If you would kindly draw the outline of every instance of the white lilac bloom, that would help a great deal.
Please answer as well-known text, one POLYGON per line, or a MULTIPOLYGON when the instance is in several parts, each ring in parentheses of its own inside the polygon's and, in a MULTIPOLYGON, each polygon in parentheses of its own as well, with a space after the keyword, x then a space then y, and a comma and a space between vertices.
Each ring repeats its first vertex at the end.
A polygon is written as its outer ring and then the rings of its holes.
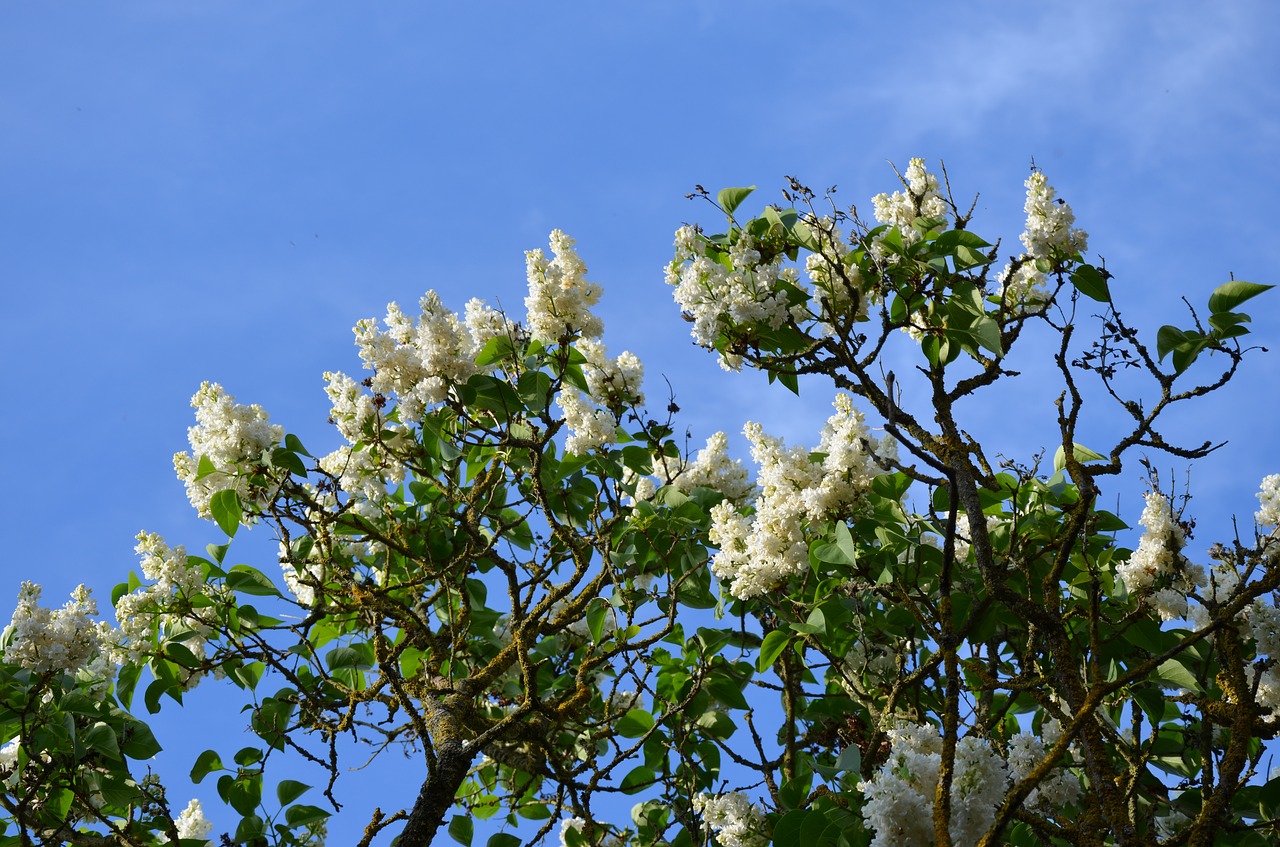
POLYGON ((1081 253, 1087 249, 1087 233, 1074 227, 1075 216, 1070 206, 1060 200, 1055 202, 1055 189, 1049 185, 1043 172, 1036 170, 1025 180, 1026 196, 1024 207, 1027 216, 1025 229, 1021 239, 1029 255, 1035 258, 1051 259, 1057 253, 1081 253))
POLYGON ((816 462, 807 450, 799 446, 787 448, 781 439, 767 435, 758 423, 748 423, 743 431, 752 445, 752 456, 760 468, 757 480, 760 490, 755 502, 755 515, 742 517, 733 503, 725 501, 712 508, 710 538, 719 548, 710 565, 719 580, 730 582, 730 591, 736 598, 747 599, 765 592, 781 581, 808 568, 807 524, 834 518, 843 519, 865 493, 878 469, 878 452, 889 450, 875 441, 848 396, 840 394, 833 403, 837 411, 825 424, 818 451, 824 458, 816 462))
POLYGON ((750 481, 748 471, 740 460, 731 459, 728 454, 728 438, 724 432, 716 432, 709 437, 692 462, 684 465, 671 483, 678 489, 686 492, 698 487, 705 487, 721 493, 729 502, 742 506, 755 495, 756 486, 750 481))
POLYGON ((330 419, 349 443, 354 444, 364 439, 365 428, 372 422, 378 420, 378 413, 372 399, 354 379, 340 372, 325 372, 326 392, 332 404, 330 419))
POLYGON ((525 301, 530 332, 534 338, 547 343, 559 343, 564 337, 597 338, 603 333, 603 322, 590 311, 600 298, 602 291, 600 286, 585 279, 586 267, 573 248, 575 240, 557 229, 550 234, 550 245, 554 258, 548 260, 541 249, 526 251, 526 266, 529 289, 525 301))
POLYGON ((1255 519, 1260 527, 1266 529, 1273 529, 1280 525, 1280 474, 1272 474, 1263 479, 1257 496, 1261 507, 1255 515, 1255 519))
POLYGON ((49 609, 39 605, 42 589, 41 585, 25 580, 21 586, 16 607, 9 627, 5 630, 0 651, 5 661, 38 673, 75 673, 89 667, 100 658, 111 641, 109 627, 93 619, 98 615, 97 605, 86 586, 80 585, 72 592, 70 600, 60 609, 49 609))
POLYGON ((715 831, 715 840, 723 847, 766 847, 770 840, 766 832, 766 819, 762 808, 756 804, 752 804, 746 796, 737 792, 728 792, 717 795, 701 794, 693 798, 694 810, 701 814, 707 826, 715 831))
MULTIPOLYGON (((200 800, 192 799, 187 806, 174 821, 178 836, 180 840, 201 840, 210 846, 213 842, 209 838, 213 832, 213 824, 205 818, 200 800)), ((161 843, 168 843, 168 836, 162 833, 158 839, 161 843)))
MULTIPOLYGON (((1024 802, 1025 807, 1034 811, 1057 812, 1077 801, 1082 793, 1080 781, 1070 770, 1060 766, 1051 771, 1029 794, 1024 802)), ((1056 722, 1046 721, 1043 731, 1043 739, 1026 732, 1017 733, 1009 742, 1008 757, 1010 781, 1019 782, 1028 776, 1046 757, 1048 744, 1057 743, 1052 733, 1061 731, 1056 722)))
POLYGON ((617 418, 610 411, 595 406, 585 394, 571 387, 564 387, 556 397, 569 431, 565 447, 567 453, 583 455, 617 441, 617 418))
POLYGON ((590 397, 597 403, 617 412, 629 407, 644 404, 644 395, 641 389, 643 381, 644 367, 640 360, 632 353, 625 351, 616 358, 609 358, 603 342, 597 339, 581 339, 574 345, 586 360, 583 369, 590 397))
MULTIPOLYGON (((807 314, 804 305, 790 306, 787 293, 779 286, 780 279, 797 288, 802 286, 795 269, 781 269, 782 255, 766 262, 747 233, 740 233, 737 241, 729 250, 727 266, 708 253, 708 246, 694 228, 686 226, 676 232, 676 257, 667 268, 666 281, 675 288, 674 299, 693 324, 691 335, 700 346, 712 348, 723 331, 733 327, 763 326, 774 329, 782 326, 789 318, 804 319, 807 314)), ((742 359, 737 354, 723 352, 719 364, 727 370, 740 370, 742 359)))
MULTIPOLYGON (((904 245, 909 246, 919 241, 923 236, 911 226, 918 218, 945 219, 948 215, 948 207, 940 192, 939 182, 936 176, 928 171, 922 158, 911 158, 906 172, 902 177, 905 191, 877 194, 872 199, 874 214, 877 222, 898 228, 904 245)), ((894 262, 898 257, 889 255, 880 246, 883 237, 878 237, 872 247, 872 253, 879 259, 894 262)))
MULTIPOLYGON (((171 547, 158 534, 139 532, 135 549, 139 555, 144 576, 153 582, 119 598, 115 604, 118 628, 110 651, 119 664, 141 661, 155 628, 170 633, 178 629, 191 630, 196 635, 183 643, 198 656, 203 656, 205 638, 211 634, 210 624, 201 619, 191 602, 198 594, 214 598, 217 594, 205 581, 202 568, 189 560, 182 546, 171 547)), ((190 687, 200 680, 200 673, 191 673, 184 680, 185 686, 190 687)))
POLYGON ((1186 542, 1185 533, 1173 514, 1169 499, 1157 491, 1145 495, 1146 505, 1139 521, 1145 530, 1136 549, 1127 561, 1118 566, 1117 571, 1128 592, 1150 604, 1165 621, 1185 618, 1188 614, 1187 595, 1197 587, 1204 587, 1207 582, 1202 568, 1188 561, 1181 552, 1186 542))
MULTIPOLYGON (((890 730, 891 754, 872 780, 859 785, 867 800, 862 809, 864 820, 875 832, 871 847, 925 847, 933 844, 933 809, 941 765, 942 739, 935 727, 909 725, 890 730)), ((994 821, 996 812, 1008 788, 1008 765, 986 740, 971 736, 958 739, 951 788, 950 834, 954 844, 975 844, 994 821)))
POLYGON ((189 500, 202 518, 211 517, 209 503, 215 493, 228 489, 236 490, 244 504, 264 505, 257 500, 262 493, 249 491, 248 471, 259 462, 263 453, 279 444, 284 435, 284 427, 268 424, 269 416, 260 405, 240 405, 219 384, 204 382, 190 403, 196 411, 197 425, 187 430, 191 453, 181 452, 174 455, 174 465, 178 478, 185 483, 189 500), (207 474, 201 471, 201 459, 208 461, 207 474))
POLYGON ((371 388, 377 394, 397 397, 402 422, 419 421, 427 408, 446 399, 452 386, 465 381, 478 371, 474 361, 479 349, 470 329, 452 312, 446 309, 436 291, 428 291, 419 302, 421 313, 416 322, 410 320, 396 303, 389 304, 385 320, 386 332, 380 330, 375 319, 360 320, 355 327, 356 340, 365 368, 374 372, 371 388))
POLYGON ((1059 256, 1083 253, 1087 248, 1087 233, 1073 226, 1075 219, 1074 213, 1069 205, 1055 198, 1055 189, 1048 184, 1043 172, 1036 170, 1025 180, 1026 196, 1024 207, 1027 217, 1021 240, 1027 252, 1016 261, 1007 265, 998 277, 1001 295, 1011 307, 1029 313, 1043 312, 1049 296, 1047 275, 1037 268, 1036 260, 1052 261, 1059 256))

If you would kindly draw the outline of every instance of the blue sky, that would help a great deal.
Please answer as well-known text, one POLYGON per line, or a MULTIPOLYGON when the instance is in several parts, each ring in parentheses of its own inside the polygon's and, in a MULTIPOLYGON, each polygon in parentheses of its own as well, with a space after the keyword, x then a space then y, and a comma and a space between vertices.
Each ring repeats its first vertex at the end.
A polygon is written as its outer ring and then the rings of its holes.
MULTIPOLYGON (((1198 305, 1229 273, 1254 282, 1280 282, 1271 205, 1280 186, 1280 7, 1265 0, 1198 2, 736 3, 643 3, 6 3, 0 10, 0 392, 9 410, 0 420, 10 551, 0 572, 0 597, 15 597, 21 579, 39 579, 53 603, 83 580, 103 599, 135 563, 133 536, 143 527, 198 551, 219 532, 194 518, 170 465, 192 421, 188 401, 202 380, 219 381, 241 401, 259 403, 314 450, 332 449, 321 372, 360 369, 349 328, 395 299, 409 309, 429 287, 458 309, 473 295, 521 309, 524 250, 544 245, 552 227, 571 233, 604 295, 609 350, 631 349, 646 362, 653 397, 668 376, 696 438, 755 419, 793 440, 815 444, 831 392, 815 385, 798 401, 752 375, 728 376, 691 343, 661 278, 675 228, 687 220, 716 224, 712 209, 683 199, 693 186, 757 185, 773 201, 786 173, 866 207, 872 194, 897 187, 887 161, 945 160, 958 196, 980 195, 974 229, 1015 241, 1022 222, 1023 179, 1033 158, 1075 210, 1131 322, 1150 330, 1184 318, 1181 295, 1198 305)), ((1275 351, 1253 356, 1231 388, 1174 421, 1174 432, 1231 443, 1190 474, 1201 542, 1229 538, 1231 514, 1251 515, 1258 479, 1280 469, 1275 427, 1280 363, 1280 293, 1251 302, 1256 342, 1275 351)), ((973 408, 972 429, 1017 459, 1053 443, 1051 382, 1032 367, 1000 402, 973 408)), ((160 765, 181 774, 215 728, 240 717, 165 709, 158 725, 175 758, 160 765)), ((359 778, 348 781, 349 833, 368 819, 359 778)), ((1140 510, 1136 470, 1116 489, 1130 518, 1140 510)), ((1103 439, 1116 418, 1101 405, 1087 427, 1103 439)), ((1185 479, 1185 464, 1152 455, 1157 464, 1185 479)))

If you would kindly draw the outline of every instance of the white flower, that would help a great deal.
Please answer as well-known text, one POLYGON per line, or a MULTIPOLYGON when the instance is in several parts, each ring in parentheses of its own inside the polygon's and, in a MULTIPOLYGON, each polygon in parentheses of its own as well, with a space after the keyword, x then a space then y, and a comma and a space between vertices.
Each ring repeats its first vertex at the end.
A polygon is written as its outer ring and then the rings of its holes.
MULTIPOLYGON (((793 269, 786 273, 781 270, 781 255, 765 263, 749 235, 743 232, 728 253, 729 267, 708 252, 708 246, 691 227, 684 227, 676 232, 676 259, 667 267, 666 282, 676 288, 672 296, 692 322, 691 334, 700 346, 711 348, 722 333, 729 328, 762 325, 776 330, 790 318, 804 319, 808 313, 803 305, 790 307, 786 293, 777 285, 782 278, 792 286, 803 288, 793 269)), ((739 370, 742 361, 740 356, 726 352, 721 355, 721 366, 728 370, 739 370)))
POLYGON ((189 500, 203 519, 210 517, 209 503, 213 495, 221 490, 234 489, 244 505, 262 507, 269 492, 250 489, 248 478, 250 472, 260 461, 262 453, 278 445, 284 435, 283 427, 268 424, 268 414, 260 406, 239 404, 216 383, 204 382, 190 403, 196 410, 197 425, 187 430, 192 453, 180 452, 174 455, 174 465, 178 478, 185 483, 189 500), (201 468, 202 459, 206 461, 205 473, 201 468))
POLYGON ((1255 515, 1255 519, 1260 527, 1273 529, 1280 524, 1280 473, 1266 476, 1262 481, 1260 490, 1257 494, 1261 507, 1255 515))
POLYGON ((1138 547, 1127 561, 1117 566, 1117 571, 1129 593, 1149 603, 1165 621, 1185 618, 1188 614, 1187 595, 1196 588, 1208 584, 1202 568, 1188 561, 1181 551, 1186 542, 1184 531, 1173 515, 1169 500, 1157 491, 1146 494, 1146 505, 1139 521, 1145 530, 1138 547))
POLYGON ((716 831, 715 839, 723 847, 765 847, 769 842, 764 813, 760 805, 752 804, 746 796, 737 792, 729 792, 717 795, 701 794, 693 798, 694 810, 701 814, 708 827, 716 831))
MULTIPOLYGON (((189 561, 183 546, 171 547, 158 534, 139 532, 135 551, 140 555, 143 575, 154 582, 122 596, 116 602, 116 618, 119 629, 113 632, 114 640, 109 651, 117 663, 139 662, 142 658, 155 630, 170 634, 191 631, 196 635, 184 641, 184 645, 200 658, 204 656, 204 640, 213 631, 192 602, 200 594, 214 599, 218 595, 205 581, 201 566, 189 561)), ((190 689, 201 679, 202 672, 184 671, 183 684, 190 689)))
POLYGON ((364 432, 367 425, 379 417, 372 399, 353 378, 339 372, 325 372, 326 392, 332 404, 330 418, 347 441, 353 444, 363 440, 365 436, 364 432))
POLYGON ((740 460, 731 459, 728 454, 728 438, 724 432, 716 432, 708 438, 692 463, 684 465, 672 482, 678 489, 686 492, 698 487, 705 487, 721 493, 730 502, 740 505, 745 504, 756 493, 755 485, 750 482, 748 472, 740 460))
POLYGON ((410 320, 396 303, 389 304, 385 320, 386 332, 379 330, 376 319, 360 320, 355 327, 356 339, 365 368, 374 371, 371 388, 376 394, 398 397, 401 420, 406 423, 420 420, 426 408, 446 399, 452 386, 464 382, 479 371, 474 362, 479 346, 469 327, 461 322, 456 314, 446 309, 436 291, 428 291, 420 300, 421 313, 416 323, 410 320))
MULTIPOLYGON (((1009 744, 1008 761, 1010 779, 1016 783, 1027 777, 1045 758, 1048 745, 1055 743, 1060 735, 1060 727, 1055 721, 1046 720, 1042 728, 1043 740, 1027 732, 1020 732, 1011 739, 1009 744)), ((1044 812, 1061 810, 1064 806, 1077 802, 1082 792, 1079 779, 1066 768, 1058 767, 1049 773, 1030 793, 1024 802, 1026 808, 1044 812)))
POLYGON ((1051 259, 1055 253, 1079 253, 1087 250, 1087 233, 1073 227, 1075 216, 1070 206, 1064 202, 1054 202, 1055 190, 1048 183, 1042 171, 1034 170, 1025 182, 1027 191, 1024 209, 1027 214, 1026 227, 1021 239, 1027 251, 1032 257, 1051 259))
MULTIPOLYGON (((941 765, 942 739, 935 727, 909 725, 890 730, 891 755, 871 781, 862 783, 860 787, 867 799, 862 810, 864 821, 876 832, 871 847, 925 847, 933 844, 933 809, 941 765)), ((996 812, 1008 788, 1008 765, 985 739, 965 735, 957 743, 951 790, 950 836, 956 845, 975 844, 994 821, 996 812)))
MULTIPOLYGON (((202 806, 198 799, 192 799, 187 806, 174 821, 178 836, 180 840, 192 839, 197 840, 203 840, 210 846, 213 842, 208 839, 213 831, 213 824, 204 817, 202 806)), ((162 833, 157 838, 162 843, 168 843, 168 836, 162 833)))
POLYGON ((713 507, 710 540, 720 548, 710 563, 715 576, 729 582, 732 595, 745 600, 772 588, 777 583, 808 568, 807 524, 835 518, 842 520, 865 493, 878 469, 876 454, 878 447, 848 396, 840 394, 834 402, 837 412, 827 420, 817 452, 824 457, 818 462, 803 447, 786 448, 781 439, 766 435, 758 423, 748 423, 743 431, 752 445, 752 457, 761 466, 757 480, 761 490, 755 501, 755 515, 743 518, 729 500, 713 507))
POLYGON ((1024 258, 1016 265, 1012 262, 1001 271, 997 279, 1000 284, 999 295, 1013 310, 1033 314, 1043 311, 1050 297, 1050 293, 1047 287, 1047 276, 1038 270, 1034 261, 1024 258))
MULTIPOLYGON (((918 218, 945 219, 948 215, 948 208, 939 191, 938 177, 926 170, 923 158, 912 158, 903 179, 905 191, 890 194, 882 193, 872 197, 874 215, 877 221, 898 228, 904 245, 909 246, 919 241, 923 236, 911 226, 918 218)), ((884 237, 878 236, 872 250, 881 258, 886 258, 885 252, 875 250, 884 237)), ((896 256, 889 259, 892 263, 896 256)))
POLYGON ((571 830, 581 833, 585 825, 585 821, 579 817, 574 817, 563 820, 561 824, 560 835, 560 847, 568 847, 567 833, 571 830))
POLYGON ((603 333, 603 322, 589 310, 598 302, 602 292, 601 287, 585 279, 586 267, 573 248, 574 240, 558 229, 550 234, 550 246, 555 258, 549 261, 541 249, 526 252, 526 263, 529 288, 525 303, 528 314, 528 324, 533 337, 547 343, 559 343, 564 337, 597 338, 603 333))
MULTIPOLYGON (((10 624, 4 633, 2 650, 5 661, 39 673, 57 672, 74 674, 89 667, 100 658, 111 642, 108 626, 93 620, 99 612, 87 586, 80 585, 72 592, 70 600, 60 609, 53 610, 39 606, 42 588, 38 583, 24 581, 21 586, 17 604, 10 624)), ((113 672, 114 668, 104 667, 99 663, 96 667, 113 672)))

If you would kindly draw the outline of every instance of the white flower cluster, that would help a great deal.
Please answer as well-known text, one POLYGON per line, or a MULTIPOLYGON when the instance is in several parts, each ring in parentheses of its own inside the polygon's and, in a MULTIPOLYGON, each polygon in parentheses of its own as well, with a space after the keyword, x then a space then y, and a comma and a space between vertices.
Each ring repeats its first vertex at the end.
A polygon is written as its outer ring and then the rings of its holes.
POLYGON ((1072 208, 1063 201, 1055 201, 1055 189, 1049 185, 1043 171, 1035 170, 1024 183, 1027 191, 1024 207, 1027 217, 1025 230, 1021 237, 1028 254, 1033 257, 1050 259, 1057 253, 1081 253, 1087 250, 1087 233, 1074 227, 1075 217, 1072 208))
POLYGON ((18 603, 0 646, 5 661, 38 673, 75 673, 87 669, 95 671, 98 675, 108 675, 114 670, 103 658, 113 640, 109 625, 92 619, 98 615, 97 605, 86 585, 80 585, 72 592, 70 600, 60 609, 50 609, 39 606, 43 586, 24 580, 19 591, 18 603))
POLYGON ((1272 474, 1263 479, 1257 496, 1261 507, 1255 514, 1255 520, 1262 529, 1274 529, 1280 525, 1280 474, 1272 474))
MULTIPOLYGON (((867 825, 876 832, 871 847, 925 847, 934 843, 933 813, 942 755, 942 737, 933 726, 905 725, 889 731, 892 751, 873 779, 859 786, 866 798, 862 813, 867 825)), ((969 735, 958 739, 951 788, 951 817, 949 830, 952 841, 957 845, 976 844, 992 823, 1010 785, 1010 778, 1020 779, 1044 758, 1045 742, 1023 732, 1014 738, 1008 762, 985 740, 969 735)), ((1037 809, 1055 809, 1080 797, 1079 781, 1069 771, 1059 770, 1050 775, 1032 795, 1037 809)))
POLYGON ((731 501, 713 506, 710 540, 720 548, 710 564, 718 579, 730 582, 730 592, 742 600, 764 593, 785 578, 808 568, 807 524, 844 516, 866 491, 879 468, 876 456, 890 453, 893 442, 874 440, 849 395, 839 394, 833 403, 837 411, 826 422, 817 452, 823 457, 817 462, 801 447, 786 448, 781 439, 766 435, 758 423, 748 423, 743 431, 752 445, 752 456, 760 467, 757 481, 761 489, 755 503, 755 516, 743 517, 731 501))
MULTIPOLYGON (((877 194, 872 199, 876 221, 898 228, 904 245, 908 246, 919 241, 923 236, 911 226, 919 218, 944 219, 948 216, 948 207, 939 190, 940 186, 937 177, 926 169, 924 159, 912 158, 903 179, 905 191, 877 194)), ((879 246, 879 237, 871 249, 877 258, 895 261, 896 256, 888 256, 879 246)))
POLYGON ((1064 202, 1055 200, 1055 189, 1049 185, 1043 172, 1036 169, 1024 183, 1027 190, 1024 208, 1028 218, 1021 239, 1027 252, 1018 261, 1008 264, 999 275, 1002 296, 1011 304, 1031 312, 1042 310, 1049 295, 1046 288, 1047 276, 1037 268, 1036 260, 1051 260, 1059 254, 1083 253, 1087 248, 1087 233, 1074 227, 1075 216, 1070 206, 1064 202))
POLYGON ((715 830, 715 840, 723 847, 765 847, 769 843, 764 812, 759 805, 752 804, 746 796, 737 792, 729 792, 718 795, 702 794, 693 797, 694 810, 701 815, 708 827, 715 830))
MULTIPOLYGON (((119 598, 116 602, 116 619, 119 628, 114 649, 117 660, 122 663, 141 661, 154 626, 170 632, 179 629, 194 631, 196 635, 183 642, 196 656, 203 656, 205 638, 211 629, 192 612, 192 601, 199 595, 214 596, 213 589, 206 583, 200 566, 188 560, 183 546, 170 547, 159 534, 139 532, 135 550, 139 555, 143 575, 153 582, 119 598)), ((183 683, 190 689, 201 677, 200 672, 188 672, 183 683)))
POLYGON ((284 436, 283 427, 268 424, 269 415, 258 405, 240 405, 219 384, 204 382, 190 403, 196 410, 197 425, 187 430, 191 453, 181 452, 174 455, 174 465, 178 478, 185 483, 189 500, 203 519, 210 517, 209 503, 214 494, 225 489, 235 489, 245 505, 258 504, 265 492, 251 492, 247 478, 251 466, 259 461, 263 452, 276 446, 284 436), (211 464, 212 470, 202 475, 200 467, 202 458, 211 464))
POLYGON ((558 229, 550 234, 550 246, 555 259, 548 260, 541 248, 526 252, 526 264, 529 289, 525 301, 529 329, 533 337, 546 343, 558 343, 566 337, 597 338, 603 333, 603 322, 589 310, 599 301, 602 291, 600 286, 585 279, 586 267, 573 248, 575 240, 558 229))
POLYGON ((1129 593, 1149 603, 1166 622, 1188 616, 1187 594, 1207 584, 1203 568, 1188 561, 1181 551, 1186 544, 1185 532, 1174 517, 1169 499, 1157 491, 1145 495, 1146 505, 1139 521, 1145 530, 1137 548, 1127 561, 1118 566, 1117 571, 1129 593))
POLYGON ((818 333, 826 338, 835 332, 830 322, 836 314, 845 314, 856 301, 856 313, 851 316, 856 321, 866 320, 868 303, 877 300, 879 292, 867 289, 865 281, 857 265, 844 263, 842 259, 851 249, 843 234, 830 218, 810 219, 807 223, 821 241, 821 252, 806 254, 805 271, 814 289, 815 297, 821 304, 820 321, 816 328, 818 333))
MULTIPOLYGON (((468 316, 477 321, 474 329, 445 307, 436 291, 429 291, 419 300, 421 314, 415 323, 394 303, 389 304, 385 319, 386 331, 380 331, 376 318, 358 321, 354 330, 364 368, 374 371, 370 389, 376 394, 397 396, 402 423, 420 421, 426 408, 445 399, 452 385, 465 381, 477 372, 475 357, 483 345, 478 338, 491 330, 488 314, 469 309, 468 316)), ((339 395, 335 400, 335 420, 361 422, 368 413, 359 405, 338 407, 337 399, 350 395, 345 379, 335 381, 339 395)))
MULTIPOLYGON (((791 317, 801 320, 808 316, 804 306, 789 307, 787 295, 777 286, 780 279, 801 288, 797 270, 793 268, 781 269, 782 256, 765 263, 748 234, 742 232, 728 253, 728 266, 708 253, 708 245, 693 227, 685 226, 675 232, 676 257, 667 268, 666 282, 675 287, 674 299, 693 323, 691 334, 700 346, 712 348, 723 331, 728 328, 763 325, 776 330, 791 317)), ((738 355, 724 351, 719 364, 727 370, 739 370, 743 359, 738 355)))
MULTIPOLYGON (((1024 779, 1045 759, 1048 747, 1056 743, 1062 730, 1055 720, 1049 718, 1042 726, 1043 739, 1027 732, 1020 732, 1010 740, 1008 752, 1009 775, 1012 782, 1018 782, 1024 779)), ((1051 771, 1030 793, 1024 802, 1025 807, 1034 811, 1052 812, 1077 802, 1082 792, 1080 780, 1067 769, 1059 767, 1051 771)))
POLYGON ((326 391, 331 403, 330 419, 349 443, 354 444, 363 440, 366 427, 378 418, 378 412, 371 397, 363 391, 362 386, 350 377, 340 372, 325 372, 326 391))
POLYGON ((581 833, 585 825, 585 820, 579 817, 573 817, 562 820, 560 832, 560 847, 568 847, 567 833, 571 830, 581 833))
POLYGON ((583 338, 574 345, 586 360, 583 370, 589 393, 585 395, 576 389, 566 386, 560 392, 557 399, 570 432, 566 444, 566 451, 581 455, 616 441, 616 429, 627 409, 644 404, 642 388, 644 366, 635 355, 625 351, 616 358, 608 358, 603 341, 583 338))
MULTIPOLYGON (((187 806, 174 821, 178 836, 180 840, 192 839, 205 841, 210 846, 213 842, 208 839, 212 834, 214 827, 212 823, 205 818, 200 800, 192 799, 187 806)), ((167 836, 161 834, 158 840, 162 843, 167 843, 167 836)))
POLYGON ((658 457, 660 468, 656 471, 659 481, 651 477, 638 477, 629 471, 624 472, 624 482, 635 482, 634 501, 650 501, 655 495, 659 484, 668 484, 680 491, 687 493, 700 486, 721 493, 728 501, 740 506, 745 505, 756 495, 756 487, 750 480, 748 471, 740 460, 730 458, 728 451, 728 437, 723 431, 710 435, 691 463, 679 457, 658 457))

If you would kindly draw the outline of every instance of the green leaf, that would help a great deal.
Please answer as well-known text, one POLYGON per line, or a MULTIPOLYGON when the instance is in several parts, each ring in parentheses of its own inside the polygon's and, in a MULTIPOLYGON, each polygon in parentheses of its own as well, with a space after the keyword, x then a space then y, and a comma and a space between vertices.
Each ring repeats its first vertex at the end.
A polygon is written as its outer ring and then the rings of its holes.
POLYGON ((235 832, 235 842, 245 844, 256 841, 264 836, 266 829, 265 823, 262 818, 255 814, 244 814, 235 832))
POLYGON ((519 847, 522 843, 521 839, 509 833, 503 833, 499 832, 491 836, 486 843, 486 847, 519 847))
POLYGON ((812 635, 825 635, 827 632, 825 615, 820 607, 812 609, 805 623, 791 623, 790 627, 794 630, 801 633, 812 635))
POLYGON ((311 457, 311 454, 307 451, 298 437, 291 433, 285 436, 284 443, 285 449, 304 456, 311 457))
POLYGON ((741 202, 755 190, 756 186, 725 188, 719 191, 717 197, 717 202, 724 210, 726 214, 732 215, 741 202))
POLYGON ((278 800, 281 806, 286 806, 292 803, 299 797, 312 787, 308 785, 294 780, 286 779, 278 783, 276 791, 278 800))
POLYGON ((642 765, 630 771, 623 779, 619 787, 624 794, 634 794, 652 786, 657 778, 654 770, 642 765))
POLYGON ((217 472, 217 468, 207 456, 201 455, 198 460, 196 478, 197 481, 212 474, 217 472))
POLYGON ((128 757, 137 760, 146 760, 153 757, 163 749, 155 737, 148 725, 138 720, 128 720, 121 731, 120 749, 128 757))
POLYGON ((233 489, 224 489, 214 493, 210 500, 210 512, 217 524, 228 537, 234 537, 240 525, 243 515, 242 505, 238 493, 233 489))
POLYGON ((784 629, 775 629, 765 635, 761 645, 756 665, 758 671, 762 672, 771 667, 785 649, 791 638, 791 634, 784 629))
MULTIPOLYGON (((1073 442, 1072 451, 1077 461, 1084 463, 1095 461, 1105 461, 1105 457, 1078 443, 1073 442)), ((1062 471, 1066 466, 1066 454, 1063 446, 1059 445, 1054 457, 1054 471, 1062 471)))
POLYGON ((211 749, 207 749, 199 755, 190 773, 190 777, 193 783, 198 784, 211 772, 223 770, 223 766, 218 753, 211 749))
POLYGON ((606 620, 611 611, 609 603, 602 598, 592 598, 588 604, 586 612, 586 619, 592 642, 598 644, 602 638, 606 620))
POLYGON ((122 760, 115 730, 109 725, 102 721, 98 721, 80 736, 85 746, 113 760, 122 760))
POLYGON ((1091 265, 1083 264, 1076 268, 1071 275, 1071 282, 1080 293, 1099 302, 1110 302, 1111 297, 1106 279, 1098 269, 1091 265))
POLYGON ((250 566, 241 564, 232 567, 226 578, 226 586, 232 590, 252 595, 265 596, 281 596, 279 591, 269 578, 250 566))
POLYGON ((641 709, 631 709, 618 720, 615 728, 620 735, 626 738, 636 738, 644 735, 652 729, 655 723, 652 713, 641 709))
POLYGON ((484 367, 499 361, 510 355, 514 350, 510 336, 504 334, 491 337, 474 360, 477 366, 484 367))
POLYGON ((285 819, 288 826, 294 828, 322 822, 328 819, 331 813, 325 809, 312 805, 294 805, 285 810, 285 819))
POLYGON ((456 841, 466 847, 470 847, 474 836, 474 826, 471 817, 462 815, 455 815, 451 818, 448 828, 449 835, 456 841))
POLYGON ((1274 287, 1273 285, 1258 284, 1239 280, 1232 280, 1218 287, 1211 295, 1208 302, 1209 309, 1211 313, 1229 312, 1244 302, 1274 287))
POLYGON ((255 747, 245 747, 238 750, 233 759, 236 764, 245 767, 258 763, 263 760, 263 751, 255 747))
POLYGON ((1194 693, 1202 691, 1202 686, 1193 672, 1177 659, 1171 658, 1160 665, 1156 672, 1156 678, 1163 682, 1169 684, 1164 687, 1182 688, 1194 693))
POLYGON ((1157 349, 1159 360, 1163 360, 1165 356, 1180 345, 1185 343, 1187 339, 1186 333, 1170 324, 1161 327, 1157 334, 1157 349))

